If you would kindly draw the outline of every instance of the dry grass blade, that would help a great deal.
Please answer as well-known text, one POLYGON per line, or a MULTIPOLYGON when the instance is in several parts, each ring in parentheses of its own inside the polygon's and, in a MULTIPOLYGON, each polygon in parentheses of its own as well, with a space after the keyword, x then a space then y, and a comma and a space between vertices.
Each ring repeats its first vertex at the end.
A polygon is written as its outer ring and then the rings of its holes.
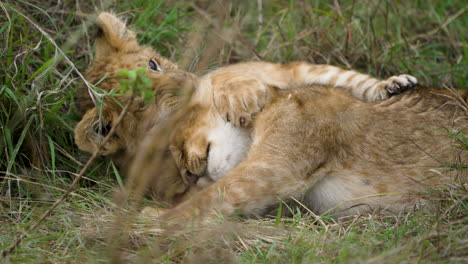
POLYGON ((321 226, 325 228, 325 230, 326 232, 329 228, 329 226, 325 224, 325 223, 321 218, 321 217, 317 215, 311 210, 306 206, 294 197, 290 198, 297 203, 309 213, 314 219, 316 220, 312 222, 311 225, 315 224, 315 222, 321 223, 320 224, 321 226))
MULTIPOLYGON (((12 180, 19 181, 35 185, 37 185, 48 188, 60 191, 61 192, 67 192, 67 190, 52 186, 43 184, 28 180, 22 178, 17 175, 14 175, 10 173, 11 176, 15 176, 13 177, 5 177, 4 179, 8 180, 12 180)), ((81 195, 71 192, 70 195, 74 195, 83 199, 85 199, 87 198, 81 195)))

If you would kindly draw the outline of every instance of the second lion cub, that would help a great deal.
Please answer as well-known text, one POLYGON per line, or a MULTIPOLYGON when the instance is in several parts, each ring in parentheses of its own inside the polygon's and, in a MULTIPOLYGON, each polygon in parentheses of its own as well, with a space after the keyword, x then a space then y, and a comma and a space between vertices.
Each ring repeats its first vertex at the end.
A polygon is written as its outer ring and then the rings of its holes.
POLYGON ((252 129, 239 133, 217 115, 216 111, 196 103, 192 104, 177 129, 173 131, 171 149, 184 179, 189 184, 187 190, 200 187, 200 191, 159 218, 174 223, 184 225, 196 217, 205 217, 218 213, 229 215, 236 213, 258 214, 281 200, 293 198, 300 200, 316 214, 333 213, 340 215, 358 214, 380 209, 396 212, 426 204, 426 200, 420 194, 445 182, 458 173, 462 181, 466 182, 466 176, 446 164, 466 163, 468 156, 467 150, 456 146, 455 139, 448 134, 468 133, 468 114, 462 106, 467 104, 468 93, 462 90, 452 93, 445 91, 426 89, 416 89, 375 104, 359 102, 341 89, 329 87, 312 86, 291 91, 277 91, 276 95, 257 116, 252 129), (241 159, 232 159, 235 154, 241 159))

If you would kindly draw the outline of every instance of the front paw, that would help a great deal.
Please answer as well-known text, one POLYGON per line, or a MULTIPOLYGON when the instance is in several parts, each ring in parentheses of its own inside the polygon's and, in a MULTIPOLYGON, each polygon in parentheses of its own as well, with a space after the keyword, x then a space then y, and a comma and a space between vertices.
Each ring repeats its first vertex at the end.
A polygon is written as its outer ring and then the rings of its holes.
POLYGON ((258 80, 233 72, 222 73, 222 76, 214 76, 212 82, 214 89, 214 105, 223 119, 227 122, 231 122, 236 126, 247 127, 252 123, 254 116, 262 110, 268 99, 268 88, 258 80))
POLYGON ((400 93, 415 86, 417 83, 418 85, 418 80, 414 77, 410 75, 404 74, 397 76, 393 76, 384 81, 385 82, 387 83, 385 87, 389 94, 391 95, 400 93))
POLYGON ((168 211, 167 209, 163 209, 146 206, 146 207, 143 208, 140 213, 141 215, 142 216, 146 218, 152 218, 156 219, 160 217, 160 216, 164 214, 168 211))
POLYGON ((382 101, 387 99, 393 95, 398 94, 417 85, 418 82, 416 78, 410 75, 403 74, 398 76, 393 76, 385 80, 378 82, 373 88, 375 92, 369 94, 366 99, 371 102, 382 101))

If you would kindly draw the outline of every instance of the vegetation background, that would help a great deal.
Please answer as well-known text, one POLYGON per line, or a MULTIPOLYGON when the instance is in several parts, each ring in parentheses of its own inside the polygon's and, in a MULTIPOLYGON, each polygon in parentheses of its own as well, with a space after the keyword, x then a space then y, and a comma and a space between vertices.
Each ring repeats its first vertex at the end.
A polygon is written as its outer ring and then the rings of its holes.
MULTIPOLYGON (((93 38, 92 15, 99 11, 112 11, 124 17, 139 36, 140 43, 152 45, 163 54, 188 70, 201 73, 219 65, 257 59, 279 62, 298 60, 330 64, 363 72, 382 78, 401 73, 408 73, 417 77, 423 86, 468 88, 468 3, 463 0, 420 0, 408 1, 386 0, 344 0, 326 1, 314 0, 200 1, 154 0, 82 0, 78 1, 0 0, 0 250, 6 249, 67 189, 89 156, 76 148, 73 138, 73 129, 80 118, 74 102, 75 93, 80 83, 79 73, 84 71, 92 58, 93 38)), ((192 241, 176 242, 164 251, 148 242, 155 239, 143 225, 132 237, 133 245, 147 245, 129 249, 126 261, 143 262, 149 256, 155 262, 218 263, 222 262, 273 263, 468 263, 468 193, 466 164, 458 164, 459 176, 450 186, 423 194, 436 203, 436 208, 392 216, 370 215, 335 220, 326 216, 318 217, 293 209, 293 216, 289 218, 269 218, 221 224, 192 241)), ((111 254, 105 235, 110 232, 111 213, 115 206, 113 194, 124 181, 108 158, 101 158, 93 164, 78 188, 36 229, 32 230, 16 251, 0 261, 7 263, 107 263, 111 254)), ((459 141, 466 151, 468 144, 463 136, 459 141)))

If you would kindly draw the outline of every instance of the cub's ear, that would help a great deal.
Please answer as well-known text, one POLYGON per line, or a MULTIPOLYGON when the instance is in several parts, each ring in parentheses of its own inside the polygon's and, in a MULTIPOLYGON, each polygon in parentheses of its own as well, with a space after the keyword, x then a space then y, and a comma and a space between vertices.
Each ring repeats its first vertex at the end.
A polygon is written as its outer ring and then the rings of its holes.
POLYGON ((138 48, 138 44, 136 38, 136 34, 127 28, 124 22, 112 14, 104 12, 98 15, 96 23, 99 31, 97 40, 96 41, 96 58, 108 56, 115 52, 130 52, 138 48))

